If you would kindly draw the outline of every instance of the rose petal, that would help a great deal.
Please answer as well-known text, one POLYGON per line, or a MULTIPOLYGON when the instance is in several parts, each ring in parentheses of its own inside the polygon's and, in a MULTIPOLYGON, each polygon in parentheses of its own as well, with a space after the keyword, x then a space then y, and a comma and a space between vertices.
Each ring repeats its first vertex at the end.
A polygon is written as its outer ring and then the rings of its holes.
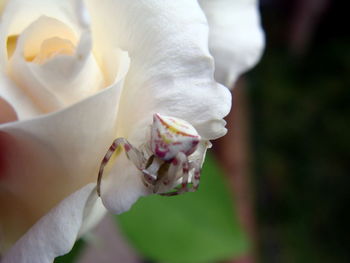
POLYGON ((101 196, 103 203, 108 210, 116 214, 119 214, 128 210, 137 201, 139 197, 151 194, 150 190, 145 187, 141 179, 142 174, 135 166, 131 161, 126 158, 125 153, 121 153, 111 165, 113 165, 109 173, 105 173, 102 181, 101 188, 101 196))
POLYGON ((1 17, 4 7, 5 7, 8 0, 0 0, 0 15, 1 17))
POLYGON ((206 20, 197 2, 193 0, 165 1, 135 1, 110 0, 106 1, 87 0, 87 5, 92 17, 92 27, 93 41, 100 50, 107 50, 117 46, 128 52, 131 60, 130 69, 127 76, 124 90, 122 95, 120 113, 118 117, 118 137, 127 137, 136 145, 144 143, 146 134, 152 121, 152 115, 157 112, 186 120, 196 127, 203 138, 213 139, 224 135, 226 131, 224 127, 225 123, 222 119, 229 111, 231 104, 230 95, 227 89, 217 84, 213 78, 213 61, 207 49, 208 30, 206 20))
POLYGON ((264 35, 260 23, 260 17, 257 4, 257 0, 199 0, 200 4, 207 16, 210 28, 210 37, 209 42, 210 50, 214 57, 215 61, 215 79, 221 83, 231 88, 238 76, 255 65, 260 58, 264 47, 264 35))
POLYGON ((2 97, 11 104, 17 114, 19 119, 26 119, 35 116, 40 115, 41 111, 26 94, 24 94, 23 90, 18 88, 16 84, 7 76, 2 72, 0 70, 0 97, 2 97))
POLYGON ((17 115, 15 111, 11 105, 7 101, 0 97, 0 124, 3 123, 14 121, 18 120, 17 115))
POLYGON ((63 0, 59 1, 55 0, 33 0, 29 1, 25 0, 10 0, 4 10, 1 18, 0 31, 0 64, 5 66, 7 62, 7 54, 6 50, 7 38, 10 36, 14 36, 18 35, 33 22, 43 15, 54 18, 70 26, 78 34, 81 30, 79 20, 77 16, 76 4, 76 0, 63 0))
POLYGON ((18 35, 35 20, 44 15, 54 18, 68 25, 79 35, 81 31, 81 17, 77 14, 81 11, 77 9, 79 0, 64 0, 60 1, 52 0, 33 0, 29 1, 25 0, 10 0, 6 5, 3 11, 0 22, 0 65, 1 71, 0 82, 0 95, 10 102, 15 109, 20 119, 24 119, 41 114, 42 113, 41 109, 36 106, 22 89, 19 89, 5 76, 8 60, 7 48, 6 48, 8 40, 15 40, 18 35))
MULTIPOLYGON (((57 46, 72 42, 72 45, 76 44, 75 36, 68 26, 55 19, 43 16, 34 22, 23 32, 19 38, 16 50, 10 61, 9 69, 9 73, 12 77, 41 110, 44 113, 55 111, 85 98, 95 93, 105 86, 104 80, 101 72, 95 61, 91 51, 92 44, 90 35, 88 31, 82 34, 80 41, 76 49, 71 55, 57 54, 52 58, 44 59, 43 57, 44 62, 36 62, 41 53, 45 46, 48 41, 57 42, 57 46), (27 60, 33 57, 33 62, 27 60)), ((21 107, 15 105, 16 109, 21 107)), ((45 54, 41 56, 45 57, 45 54)))
POLYGON ((81 228, 86 216, 90 214, 91 210, 98 205, 98 201, 95 189, 96 184, 92 183, 85 186, 65 199, 43 217, 23 236, 15 244, 5 255, 1 262, 4 263, 24 263, 28 262, 45 263, 52 263, 55 257, 68 253, 72 248, 81 228))
POLYGON ((16 122, 0 125, 0 190, 0 220, 1 232, 3 246, 7 247, 21 235, 51 208, 68 195, 89 182, 96 182, 100 163, 111 142, 115 139, 119 95, 122 87, 122 82, 120 82, 94 96, 61 111, 31 120, 16 122))
MULTIPOLYGON (((224 87, 216 83, 213 78, 213 61, 208 51, 207 45, 208 37, 208 29, 205 17, 196 1, 192 0, 168 1, 124 1, 118 0, 101 2, 93 0, 88 0, 87 5, 91 15, 93 41, 100 54, 108 54, 108 50, 119 47, 128 52, 130 57, 130 69, 127 75, 124 89, 121 98, 120 112, 118 114, 118 124, 117 137, 127 137, 133 145, 137 147, 149 140, 149 132, 153 114, 157 112, 186 120, 195 126, 202 138, 207 139, 213 139, 226 134, 225 123, 222 119, 229 111, 231 104, 230 92, 224 87)), ((112 167, 110 172, 105 172, 101 187, 103 203, 108 209, 118 213, 125 211, 141 196, 149 194, 149 190, 142 184, 141 175, 132 162, 126 159, 125 154, 120 154, 115 161, 109 162, 112 167)), ((103 65, 103 59, 98 59, 103 65)))

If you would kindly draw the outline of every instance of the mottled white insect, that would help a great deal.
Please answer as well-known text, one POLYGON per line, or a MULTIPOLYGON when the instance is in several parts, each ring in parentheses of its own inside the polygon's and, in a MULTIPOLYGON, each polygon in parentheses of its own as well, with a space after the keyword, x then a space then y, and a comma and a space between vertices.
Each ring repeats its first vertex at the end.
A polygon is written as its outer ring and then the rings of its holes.
POLYGON ((115 151, 124 150, 127 157, 142 173, 142 179, 145 186, 150 188, 153 192, 161 195, 170 196, 192 191, 196 191, 199 185, 200 177, 200 171, 206 149, 210 143, 205 141, 205 146, 203 151, 199 150, 194 154, 201 144, 202 146, 201 138, 193 126, 186 121, 173 117, 164 116, 157 113, 153 115, 153 123, 151 127, 151 133, 150 140, 144 145, 138 149, 133 146, 124 138, 117 138, 110 147, 102 161, 98 175, 97 190, 99 197, 100 193, 101 181, 104 169, 106 165, 115 151))

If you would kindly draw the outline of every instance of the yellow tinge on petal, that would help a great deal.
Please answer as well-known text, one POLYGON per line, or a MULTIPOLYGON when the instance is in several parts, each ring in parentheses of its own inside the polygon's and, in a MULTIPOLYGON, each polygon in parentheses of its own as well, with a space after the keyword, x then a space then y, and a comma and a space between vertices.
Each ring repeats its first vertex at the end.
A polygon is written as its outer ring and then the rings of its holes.
POLYGON ((42 64, 44 63, 51 58, 58 55, 68 55, 72 56, 73 55, 75 51, 75 47, 71 41, 57 37, 53 37, 44 41, 41 46, 40 52, 33 58, 26 58, 27 61, 31 61, 38 64, 42 64))
POLYGON ((51 18, 47 18, 43 16, 41 22, 42 23, 38 22, 36 26, 33 24, 28 28, 24 42, 23 51, 23 55, 26 61, 33 61, 37 57, 41 59, 45 58, 47 59, 51 57, 55 54, 60 54, 64 49, 67 53, 72 55, 78 42, 78 38, 71 28, 61 22, 51 18))
POLYGON ((2 15, 3 10, 5 6, 8 1, 9 0, 0 0, 0 15, 2 15))
POLYGON ((13 54, 15 51, 17 43, 18 37, 18 35, 12 35, 14 36, 9 36, 7 39, 7 52, 8 58, 11 58, 13 54))

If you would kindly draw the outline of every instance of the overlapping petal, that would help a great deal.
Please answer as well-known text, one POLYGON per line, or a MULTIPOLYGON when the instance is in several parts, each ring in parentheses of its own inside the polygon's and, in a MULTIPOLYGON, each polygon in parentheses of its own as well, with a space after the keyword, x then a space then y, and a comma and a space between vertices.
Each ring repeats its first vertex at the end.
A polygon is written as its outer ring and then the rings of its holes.
POLYGON ((152 193, 149 188, 145 187, 145 186, 141 179, 142 172, 138 170, 132 162, 126 158, 125 154, 121 154, 116 158, 115 162, 111 164, 111 168, 109 172, 105 174, 104 179, 101 186, 101 196, 103 203, 107 209, 115 214, 119 214, 129 210, 132 205, 142 196, 148 195, 152 193))
POLYGON ((34 117, 41 114, 57 110, 92 94, 104 85, 101 74, 90 52, 91 46, 91 40, 83 34, 86 30, 82 24, 82 16, 78 0, 68 1, 62 1, 50 0, 46 1, 38 0, 29 1, 21 0, 8 1, 1 17, 0 30, 0 61, 1 75, 0 96, 7 100, 15 109, 20 120, 34 117), (34 60, 43 60, 40 48, 49 53, 54 41, 61 41, 60 44, 79 41, 81 37, 80 43, 70 43, 78 45, 74 48, 72 56, 58 56, 44 63, 32 63, 31 57, 39 54, 34 60), (85 85, 78 85, 85 78, 85 85), (67 90, 71 91, 71 96, 67 96, 67 90))
MULTIPOLYGON (((157 112, 186 120, 196 128, 203 139, 210 140, 224 135, 226 131, 223 117, 230 111, 231 99, 229 91, 214 80, 214 62, 208 50, 208 27, 206 19, 196 0, 103 0, 86 0, 91 17, 91 29, 94 55, 109 87, 95 95, 65 109, 30 120, 0 125, 1 162, 0 167, 0 204, 2 208, 0 212, 1 233, 4 238, 1 245, 5 248, 20 237, 30 226, 34 225, 15 245, 5 258, 9 262, 26 262, 26 257, 34 256, 35 262, 51 262, 54 257, 69 251, 82 226, 87 207, 96 200, 94 196, 94 184, 101 160, 112 141, 118 137, 124 137, 137 147, 148 142, 153 114, 157 112), (130 58, 130 66, 124 81, 124 76, 129 63, 126 51, 130 58), (44 216, 54 205, 58 205, 51 212, 44 216), (58 233, 65 226, 67 233, 58 233), (54 240, 49 238, 56 233, 58 238, 54 240), (33 244, 33 239, 41 241, 33 244), (75 191, 69 198, 63 199, 75 191)), ((11 0, 4 13, 0 31, 0 61, 4 72, 8 62, 6 47, 8 37, 17 35, 44 14, 70 26, 77 35, 81 35, 81 17, 77 16, 77 1, 35 0, 11 0)), ((141 196, 150 193, 142 183, 140 172, 123 154, 111 164, 110 172, 105 174, 102 186, 102 200, 107 208, 117 213, 125 211, 141 196)), ((22 112, 35 115, 42 112, 8 79, 0 77, 5 86, 0 88, 0 94, 5 93, 9 102, 23 102, 22 112)), ((238 54, 239 43, 233 57, 237 61, 230 69, 230 81, 251 64, 254 59, 240 58, 238 54)))
POLYGON ((260 17, 258 9, 258 0, 198 0, 207 17, 210 28, 210 34, 209 43, 210 51, 213 55, 215 59, 215 79, 221 83, 231 88, 238 76, 254 66, 260 58, 264 45, 264 35, 260 23, 260 17))
POLYGON ((6 100, 12 107, 16 108, 15 113, 16 111, 17 116, 21 116, 21 118, 25 119, 42 114, 41 110, 32 100, 32 99, 24 94, 23 90, 18 87, 10 77, 5 74, 2 70, 0 73, 0 97, 6 100))
POLYGON ((86 217, 95 209, 102 205, 98 201, 95 189, 95 184, 88 184, 62 201, 42 218, 10 249, 1 262, 4 263, 33 263, 51 263, 56 257, 67 253, 70 251, 79 235, 79 233, 86 217))
MULTIPOLYGON (((57 107, 54 113, 26 121, 15 122, 1 125, 0 130, 1 156, 0 161, 0 204, 2 208, 0 215, 0 251, 4 251, 15 241, 33 224, 51 208, 71 193, 91 182, 95 182, 100 162, 111 141, 115 138, 116 130, 118 105, 124 77, 128 67, 128 55, 116 48, 109 56, 115 59, 116 66, 110 67, 106 73, 110 87, 98 94, 62 110, 57 107)), ((32 98, 8 77, 8 55, 5 48, 8 37, 17 35, 37 21, 42 24, 37 27, 40 35, 42 29, 49 24, 56 26, 69 25, 75 35, 79 36, 77 25, 82 25, 79 16, 76 1, 20 1, 14 0, 7 6, 1 22, 0 44, 2 48, 2 62, 0 94, 13 106, 21 120, 36 117, 44 112, 34 104, 32 98)), ((54 84, 59 85, 57 77, 64 82, 72 74, 80 70, 73 63, 79 62, 83 63, 92 56, 87 53, 91 47, 88 29, 83 28, 80 42, 75 53, 77 61, 71 61, 66 57, 57 62, 57 56, 51 60, 42 68, 32 68, 36 65, 28 65, 29 70, 40 82, 34 85, 46 89, 54 84), (66 70, 66 76, 49 76, 56 70, 66 70), (69 63, 74 66, 69 68, 69 63)), ((90 83, 92 74, 85 72, 83 80, 73 80, 74 84, 84 88, 88 85, 97 83, 90 83)), ((30 51, 41 43, 40 38, 30 44, 30 51)), ((89 220, 85 219, 85 226, 92 225, 96 220, 89 220)), ((18 78, 24 72, 16 72, 18 78)), ((64 88, 70 88, 61 83, 64 93, 64 88)), ((14 70, 20 70, 17 64, 14 70)), ((83 99, 85 94, 78 94, 83 99)), ((46 32, 42 37, 48 37, 46 32)), ((59 94, 63 90, 56 90, 59 94)), ((97 216, 104 214, 99 212, 97 216)))
POLYGON ((0 0, 0 17, 1 15, 3 10, 8 0, 0 0))
POLYGON ((100 162, 111 141, 115 138, 118 103, 122 85, 121 81, 96 95, 61 111, 31 120, 5 124, 0 126, 1 159, 0 168, 0 204, 2 208, 0 212, 0 221, 3 246, 7 246, 14 241, 51 208, 71 193, 90 182, 95 182, 100 162))
POLYGON ((7 50, 6 48, 8 36, 17 36, 27 27, 41 16, 48 16, 56 19, 70 26, 77 34, 80 30, 79 24, 79 19, 77 15, 77 7, 76 0, 69 1, 65 0, 60 1, 54 0, 33 0, 29 1, 23 0, 10 0, 6 5, 1 18, 0 33, 0 63, 3 68, 7 61, 7 50))
MULTIPOLYGON (((68 106, 85 98, 92 95, 105 86, 103 75, 98 66, 91 52, 92 42, 89 32, 84 32, 80 37, 79 43, 74 34, 67 25, 55 19, 44 16, 42 16, 23 31, 18 40, 17 47, 13 55, 10 60, 9 68, 9 74, 21 88, 24 92, 26 96, 30 97, 42 113, 52 112, 68 106), (71 52, 71 54, 55 54, 55 52, 71 52), (54 57, 50 57, 52 51, 54 57), (64 44, 67 44, 66 51, 64 44)), ((25 118, 19 114, 20 120, 25 118)), ((22 107, 16 107, 19 111, 22 107)))
MULTIPOLYGON (((92 31, 94 42, 100 50, 107 50, 117 46, 128 52, 130 57, 130 68, 126 78, 125 85, 120 102, 120 110, 118 114, 118 122, 117 137, 124 137, 137 147, 149 141, 150 137, 150 127, 154 112, 181 118, 189 122, 196 128, 203 139, 214 139, 224 135, 226 131, 223 117, 229 112, 231 104, 231 98, 228 90, 214 81, 213 74, 214 69, 213 60, 209 53, 207 45, 208 37, 208 26, 205 17, 196 1, 183 0, 175 1, 158 1, 154 0, 140 1, 124 1, 120 0, 104 1, 87 0, 88 8, 91 14, 92 20, 98 22, 92 24, 92 31)), ((107 207, 117 213, 121 212, 128 208, 138 197, 147 193, 141 181, 141 172, 134 168, 132 163, 120 157, 115 162, 109 178, 102 185, 102 199, 107 207), (124 171, 123 175, 118 171, 124 171)))
POLYGON ((130 69, 126 78, 125 87, 121 100, 121 110, 118 117, 118 136, 128 138, 135 144, 144 143, 146 131, 152 121, 152 115, 156 112, 180 118, 188 121, 197 128, 202 137, 209 139, 217 138, 225 134, 226 130, 222 119, 230 110, 231 100, 229 92, 213 80, 213 60, 209 53, 207 45, 208 39, 208 27, 206 19, 197 2, 193 0, 165 1, 150 0, 144 1, 133 0, 129 1, 117 0, 108 0, 104 1, 88 0, 88 8, 91 14, 92 20, 97 22, 92 24, 92 32, 96 46, 100 49, 108 49, 111 45, 117 46, 128 52, 131 60, 130 69))

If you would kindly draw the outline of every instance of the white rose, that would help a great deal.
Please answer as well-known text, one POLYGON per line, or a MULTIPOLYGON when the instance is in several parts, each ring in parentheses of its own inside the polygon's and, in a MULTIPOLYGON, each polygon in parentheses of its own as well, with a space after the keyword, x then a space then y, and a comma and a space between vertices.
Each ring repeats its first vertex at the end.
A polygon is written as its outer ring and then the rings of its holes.
MULTIPOLYGON (((184 119, 192 124, 204 140, 212 140, 224 135, 226 131, 223 118, 230 110, 231 97, 227 89, 213 80, 213 60, 208 51, 208 27, 206 19, 197 2, 193 0, 161 1, 88 0, 84 3, 73 0, 9 0, 2 12, 0 28, 0 95, 16 112, 18 121, 0 124, 0 227, 1 249, 4 255, 2 262, 52 262, 55 257, 67 253, 72 247, 77 237, 97 221, 104 214, 104 207, 117 213, 127 210, 140 196, 150 193, 143 184, 139 172, 129 161, 114 162, 102 188, 102 203, 96 194, 96 180, 101 161, 112 141, 119 137, 127 138, 133 145, 139 146, 147 141, 153 113, 159 113, 184 119)), ((237 60, 244 61, 245 52, 234 51, 237 60)), ((234 72, 239 73, 248 66, 238 62, 234 72)), ((255 53, 258 57, 262 46, 255 45, 255 53)), ((260 28, 256 20, 253 27, 260 28)))

